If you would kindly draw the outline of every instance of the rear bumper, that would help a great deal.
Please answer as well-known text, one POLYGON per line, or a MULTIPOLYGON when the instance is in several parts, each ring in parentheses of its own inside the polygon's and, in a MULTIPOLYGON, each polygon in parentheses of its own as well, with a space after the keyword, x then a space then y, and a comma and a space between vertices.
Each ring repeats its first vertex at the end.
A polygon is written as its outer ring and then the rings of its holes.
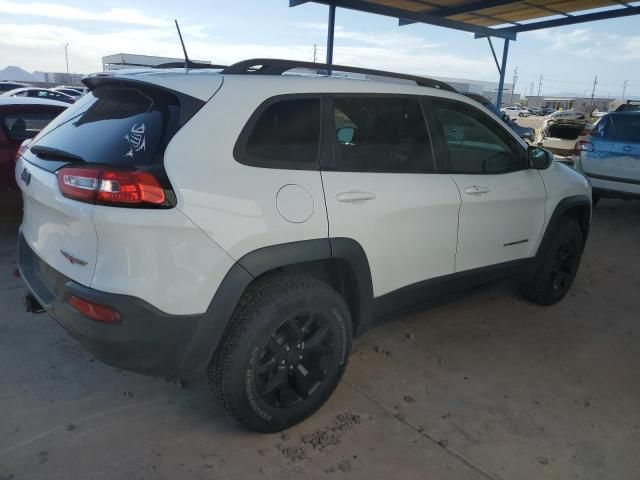
POLYGON ((584 173, 590 181, 594 192, 599 194, 603 197, 620 198, 626 198, 635 199, 640 198, 640 182, 613 177, 596 175, 589 173, 584 173))
POLYGON ((202 338, 209 331, 211 318, 208 314, 189 316, 166 314, 140 299, 125 295, 108 293, 82 286, 51 267, 36 255, 20 232, 18 244, 18 266, 24 282, 45 310, 77 340, 90 353, 99 360, 112 366, 147 374, 185 378, 204 369, 210 358, 210 352, 215 346, 216 335, 202 338), (117 324, 104 324, 85 317, 67 302, 72 295, 116 309, 123 320, 117 324))

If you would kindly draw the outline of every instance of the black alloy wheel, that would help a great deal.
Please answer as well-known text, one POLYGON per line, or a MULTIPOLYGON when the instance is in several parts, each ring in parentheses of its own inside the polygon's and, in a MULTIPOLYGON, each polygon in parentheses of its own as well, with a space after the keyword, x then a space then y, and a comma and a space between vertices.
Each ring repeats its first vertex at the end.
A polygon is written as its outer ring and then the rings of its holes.
POLYGON ((569 290, 578 272, 584 246, 584 236, 581 226, 572 218, 562 218, 548 242, 535 258, 534 263, 521 281, 521 291, 526 298, 535 303, 542 305, 551 305, 561 300, 569 290))
POLYGON ((243 295, 216 353, 209 366, 208 373, 210 386, 230 414, 249 429, 261 432, 274 432, 283 430, 304 420, 323 405, 335 389, 343 375, 349 358, 353 333, 350 311, 343 297, 329 285, 312 276, 299 274, 274 274, 255 281, 243 295))
POLYGON ((258 393, 267 404, 279 408, 287 408, 298 404, 313 394, 325 379, 331 367, 336 348, 334 336, 330 329, 328 321, 316 313, 304 312, 284 321, 273 333, 264 345, 260 354, 255 378, 258 393))
POLYGON ((568 237, 561 242, 557 250, 551 272, 551 287, 557 292, 564 291, 573 280, 576 274, 579 261, 579 257, 581 253, 578 247, 576 239, 572 237, 568 237))

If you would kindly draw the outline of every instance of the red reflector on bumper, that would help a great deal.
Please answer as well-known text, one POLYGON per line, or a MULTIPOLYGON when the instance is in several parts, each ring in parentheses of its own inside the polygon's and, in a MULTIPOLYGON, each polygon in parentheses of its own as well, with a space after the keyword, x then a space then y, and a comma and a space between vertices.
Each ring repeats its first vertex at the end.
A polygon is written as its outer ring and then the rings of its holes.
POLYGON ((119 322, 121 318, 118 312, 106 306, 87 301, 88 300, 81 299, 75 296, 71 296, 68 303, 74 307, 85 316, 92 319, 100 322, 111 323, 119 322))

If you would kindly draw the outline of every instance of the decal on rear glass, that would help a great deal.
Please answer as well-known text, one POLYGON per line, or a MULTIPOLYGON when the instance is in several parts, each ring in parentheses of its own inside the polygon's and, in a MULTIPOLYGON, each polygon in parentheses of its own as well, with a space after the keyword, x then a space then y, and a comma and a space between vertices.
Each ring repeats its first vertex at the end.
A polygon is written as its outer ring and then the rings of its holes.
POLYGON ((128 141, 130 148, 129 152, 125 153, 125 157, 133 158, 135 153, 145 150, 146 137, 145 136, 145 124, 143 123, 138 125, 134 123, 128 134, 123 137, 128 141))

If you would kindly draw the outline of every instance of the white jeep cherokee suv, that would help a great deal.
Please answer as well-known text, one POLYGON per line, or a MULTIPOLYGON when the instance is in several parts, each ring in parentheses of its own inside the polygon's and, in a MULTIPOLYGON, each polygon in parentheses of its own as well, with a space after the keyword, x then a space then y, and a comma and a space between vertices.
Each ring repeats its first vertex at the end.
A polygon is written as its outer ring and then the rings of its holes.
POLYGON ((345 370, 353 336, 380 317, 443 293, 508 275, 519 275, 526 297, 545 306, 563 299, 576 274, 591 218, 591 187, 582 175, 556 162, 547 151, 526 145, 500 118, 444 83, 420 77, 336 66, 332 69, 359 75, 358 79, 325 74, 327 66, 280 60, 258 59, 210 70, 181 69, 134 71, 94 75, 83 80, 90 91, 40 133, 17 162, 16 177, 24 196, 24 217, 19 236, 19 269, 31 293, 26 296, 31 310, 42 307, 98 359, 115 366, 141 372, 182 378, 207 373, 212 388, 231 414, 250 429, 266 432, 282 430, 311 415, 328 399, 345 370))

